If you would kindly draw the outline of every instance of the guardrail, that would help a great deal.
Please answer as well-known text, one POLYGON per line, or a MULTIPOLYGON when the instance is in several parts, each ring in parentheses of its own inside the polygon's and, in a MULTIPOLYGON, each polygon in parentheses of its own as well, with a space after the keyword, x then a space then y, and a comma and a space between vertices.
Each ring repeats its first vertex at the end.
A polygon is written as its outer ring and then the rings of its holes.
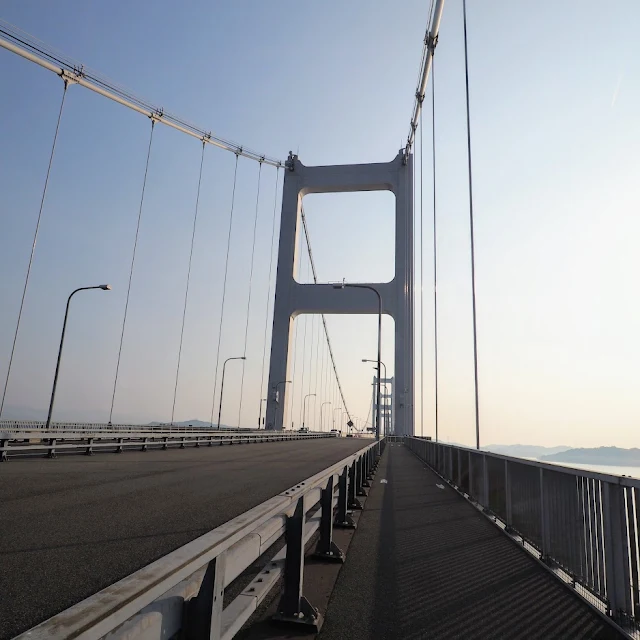
POLYGON ((506 456, 437 443, 409 436, 404 443, 443 478, 502 522, 507 533, 515 534, 538 551, 541 560, 570 576, 574 587, 579 584, 604 603, 608 614, 621 624, 629 625, 640 620, 639 588, 640 480, 506 456))
POLYGON ((228 640, 236 634, 279 580, 283 577, 283 590, 277 613, 277 620, 318 630, 323 619, 303 594, 305 544, 319 531, 315 556, 333 562, 342 562, 345 556, 333 540, 333 527, 355 527, 349 510, 362 508, 357 496, 364 495, 384 446, 384 441, 373 443, 273 498, 261 504, 33 628, 17 637, 22 640, 50 640, 54 638, 76 638, 93 639, 108 636, 109 640, 171 638, 181 632, 186 640, 201 638, 228 640), (286 546, 278 552, 232 602, 223 608, 224 589, 275 544, 285 534, 286 546))
MULTIPOLYGON (((236 429, 225 427, 218 429, 212 425, 200 426, 163 424, 157 425, 126 424, 59 422, 53 422, 50 427, 51 431, 98 432, 107 431, 111 432, 120 431, 129 432, 133 431, 153 433, 158 432, 182 432, 189 431, 252 432, 256 429, 243 427, 236 429)), ((0 431, 24 431, 33 430, 44 431, 46 426, 46 421, 12 420, 0 420, 0 431)))
POLYGON ((101 432, 96 436, 80 435, 75 432, 41 432, 37 431, 21 432, 0 432, 0 461, 5 463, 10 457, 42 454, 48 458, 55 458, 58 453, 83 453, 90 456, 97 451, 120 453, 127 449, 136 449, 140 450, 197 447, 203 446, 244 444, 307 439, 330 438, 336 437, 335 433, 264 431, 252 432, 208 432, 198 433, 191 432, 169 435, 151 435, 144 433, 128 433, 124 437, 121 432, 101 432))

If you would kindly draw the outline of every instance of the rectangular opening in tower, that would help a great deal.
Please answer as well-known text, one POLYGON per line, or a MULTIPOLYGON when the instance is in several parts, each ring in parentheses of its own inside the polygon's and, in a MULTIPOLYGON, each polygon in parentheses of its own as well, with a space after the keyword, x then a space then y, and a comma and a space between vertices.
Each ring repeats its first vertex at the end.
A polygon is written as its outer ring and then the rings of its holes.
MULTIPOLYGON (((375 423, 375 386, 377 351, 377 314, 324 314, 331 346, 329 350, 321 314, 301 314, 295 318, 292 328, 287 399, 284 416, 284 425, 287 430, 329 431, 336 428, 344 435, 350 432, 346 425, 350 415, 354 425, 353 432, 362 435, 370 435, 375 423)), ((390 316, 382 315, 382 358, 383 380, 381 401, 383 417, 388 428, 392 428, 394 415, 390 407, 394 391, 394 368, 395 323, 390 316)))
MULTIPOLYGON (((388 191, 358 192, 310 194, 304 197, 302 204, 310 237, 310 241, 319 282, 335 282, 343 280, 354 282, 390 282, 395 276, 395 195, 388 191)), ((305 236, 301 225, 298 236, 298 255, 302 258, 296 266, 296 280, 301 284, 313 283, 313 276, 308 263, 305 236)))

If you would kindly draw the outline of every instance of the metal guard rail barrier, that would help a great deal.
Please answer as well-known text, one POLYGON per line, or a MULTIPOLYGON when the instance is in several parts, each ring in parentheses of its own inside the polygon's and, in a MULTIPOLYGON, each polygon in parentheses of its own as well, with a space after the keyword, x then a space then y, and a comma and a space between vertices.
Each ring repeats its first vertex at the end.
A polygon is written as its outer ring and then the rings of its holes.
POLYGON ((640 619, 639 588, 640 480, 512 457, 437 443, 416 437, 407 437, 404 442, 413 452, 447 481, 504 523, 506 533, 516 533, 539 552, 541 560, 550 566, 559 568, 571 577, 575 588, 577 583, 604 603, 610 616, 622 625, 635 626, 640 619))
POLYGON ((349 510, 362 508, 358 499, 372 478, 385 442, 373 443, 302 482, 255 507, 20 635, 15 640, 94 639, 107 637, 112 640, 137 638, 171 638, 181 631, 186 640, 201 638, 229 640, 236 634, 281 577, 284 583, 277 616, 278 621, 319 628, 323 619, 303 595, 303 580, 305 545, 319 529, 320 533, 315 555, 330 561, 343 561, 344 555, 332 539, 333 527, 355 527, 349 510), (284 535, 287 544, 233 601, 223 608, 224 589, 267 551, 284 535))
POLYGON ((251 433, 184 433, 173 435, 156 436, 143 433, 132 433, 125 436, 118 432, 112 433, 101 433, 97 436, 83 437, 74 432, 32 432, 22 433, 0 432, 0 462, 4 462, 15 455, 36 454, 41 453, 48 458, 55 458, 58 452, 82 452, 86 455, 91 455, 97 450, 108 450, 114 453, 120 453, 127 449, 137 449, 141 451, 152 449, 184 448, 188 446, 197 447, 203 446, 243 444, 307 439, 330 438, 336 437, 336 433, 308 433, 273 431, 262 431, 251 433))
MULTIPOLYGON (((174 432, 193 431, 248 432, 256 431, 255 429, 246 427, 235 429, 224 427, 218 429, 211 425, 203 426, 163 424, 159 425, 121 424, 74 422, 51 422, 51 431, 60 431, 58 430, 85 432, 119 431, 154 432, 174 432)), ((33 430, 44 431, 47 421, 20 420, 0 420, 0 431, 22 431, 33 430)))

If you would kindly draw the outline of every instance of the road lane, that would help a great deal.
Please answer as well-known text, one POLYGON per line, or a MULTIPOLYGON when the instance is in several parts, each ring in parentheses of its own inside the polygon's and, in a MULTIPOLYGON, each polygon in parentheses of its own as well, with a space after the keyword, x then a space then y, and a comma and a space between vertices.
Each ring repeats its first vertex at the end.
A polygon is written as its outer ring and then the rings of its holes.
POLYGON ((138 452, 45 460, 15 460, 0 466, 0 640, 10 638, 284 490, 370 443, 366 440, 340 438, 178 450, 138 452))

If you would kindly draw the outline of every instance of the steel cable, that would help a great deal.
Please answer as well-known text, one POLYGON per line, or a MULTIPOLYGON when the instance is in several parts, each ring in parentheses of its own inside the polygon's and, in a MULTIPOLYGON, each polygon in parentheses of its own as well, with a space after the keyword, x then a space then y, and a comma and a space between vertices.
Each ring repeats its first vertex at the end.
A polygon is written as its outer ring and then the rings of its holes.
POLYGON ((179 377, 185 322, 189 291, 190 278, 194 245, 195 236, 199 206, 200 193, 205 147, 205 142, 203 141, 197 188, 197 193, 195 207, 190 248, 186 281, 184 302, 182 320, 179 344, 176 372, 173 401, 171 420, 173 426, 179 377))
POLYGON ((59 130, 67 93, 68 83, 65 79, 63 93, 60 106, 46 174, 41 199, 40 205, 33 237, 31 251, 28 263, 18 314, 6 376, 3 390, 2 399, 0 403, 0 418, 2 417, 9 380, 20 326, 23 309, 27 291, 35 252, 41 219, 47 192, 50 174, 55 153, 59 130))
POLYGON ((229 257, 235 198, 237 179, 237 172, 239 155, 236 153, 235 162, 232 195, 230 211, 224 273, 219 325, 218 338, 216 353, 216 364, 214 378, 214 383, 212 401, 211 418, 210 423, 213 428, 213 419, 215 407, 215 399, 217 388, 217 383, 219 367, 219 359, 224 313, 229 257))
POLYGON ((150 157, 155 127, 155 121, 152 117, 151 122, 151 129, 148 147, 139 208, 131 260, 127 291, 120 339, 117 359, 109 418, 108 424, 112 424, 112 417, 114 408, 117 385, 125 330, 126 325, 132 280, 135 262, 141 220, 143 209, 150 157))

